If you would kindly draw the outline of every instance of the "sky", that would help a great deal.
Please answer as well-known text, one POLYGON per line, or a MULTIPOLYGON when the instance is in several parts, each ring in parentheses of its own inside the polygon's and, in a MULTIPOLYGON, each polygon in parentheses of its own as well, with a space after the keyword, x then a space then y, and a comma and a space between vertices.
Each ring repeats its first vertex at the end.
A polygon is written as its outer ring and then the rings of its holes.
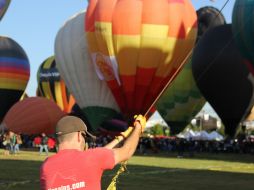
MULTIPOLYGON (((61 26, 73 15, 87 8, 87 0, 12 0, 6 14, 0 22, 0 35, 10 37, 20 44, 25 51, 29 59, 31 72, 29 82, 27 86, 26 93, 30 96, 35 96, 36 92, 37 84, 36 74, 41 63, 50 56, 54 55, 54 44, 56 35, 61 26)), ((227 23, 231 23, 231 19, 232 11, 235 0, 195 0, 191 0, 195 9, 198 9, 205 6, 213 6, 219 9, 221 9, 226 2, 228 2, 222 12, 226 19, 227 23)), ((208 105, 208 109, 210 109, 208 105)))

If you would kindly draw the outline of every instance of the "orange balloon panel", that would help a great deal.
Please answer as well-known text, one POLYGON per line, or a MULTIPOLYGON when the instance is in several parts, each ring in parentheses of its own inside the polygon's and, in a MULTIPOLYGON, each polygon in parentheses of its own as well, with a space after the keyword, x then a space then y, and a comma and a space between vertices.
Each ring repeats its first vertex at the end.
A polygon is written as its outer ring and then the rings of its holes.
POLYGON ((137 113, 145 113, 168 82, 175 74, 182 64, 186 57, 193 47, 195 42, 197 31, 197 22, 196 13, 189 0, 98 0, 91 0, 87 10, 85 26, 86 35, 92 60, 99 78, 106 81, 121 109, 125 114, 130 115, 137 113))
POLYGON ((39 97, 29 97, 17 103, 13 106, 11 108, 7 113, 3 121, 6 128, 16 133, 21 134, 19 133, 26 134, 39 134, 43 132, 47 134, 53 134, 55 130, 55 126, 59 119, 61 119, 65 114, 53 101, 45 98, 39 97))

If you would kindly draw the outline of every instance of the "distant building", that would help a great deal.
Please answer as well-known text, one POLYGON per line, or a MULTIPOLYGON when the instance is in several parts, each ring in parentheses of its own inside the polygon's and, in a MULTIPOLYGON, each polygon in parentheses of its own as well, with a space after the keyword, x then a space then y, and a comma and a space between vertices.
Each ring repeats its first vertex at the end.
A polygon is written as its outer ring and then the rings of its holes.
POLYGON ((206 114, 202 116, 198 116, 194 119, 196 120, 196 125, 199 126, 200 126, 201 130, 205 130, 209 131, 216 130, 219 126, 218 127, 219 123, 219 120, 217 118, 210 116, 212 115, 206 114))

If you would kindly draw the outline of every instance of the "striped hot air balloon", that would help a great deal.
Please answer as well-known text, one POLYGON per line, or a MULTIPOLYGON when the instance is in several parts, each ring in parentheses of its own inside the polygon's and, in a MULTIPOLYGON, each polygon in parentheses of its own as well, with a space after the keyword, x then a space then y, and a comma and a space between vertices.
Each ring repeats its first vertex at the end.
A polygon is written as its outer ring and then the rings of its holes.
POLYGON ((8 37, 1 36, 0 39, 0 103, 1 107, 0 112, 0 121, 6 113, 15 102, 19 101, 27 85, 30 75, 30 67, 27 55, 20 45, 12 39, 8 37))
MULTIPOLYGON (((179 74, 169 87, 165 91, 156 104, 157 108, 163 119, 167 122, 171 129, 171 134, 175 134, 181 132, 191 120, 201 109, 205 103, 205 99, 200 92, 197 86, 193 76, 191 66, 192 62, 190 58, 187 63, 179 74)), ((225 19, 223 15, 215 8, 210 6, 200 8, 201 9, 197 10, 198 22, 198 37, 197 42, 202 36, 206 31, 214 27, 225 24, 225 19)))
POLYGON ((101 80, 105 80, 110 88, 121 110, 128 118, 132 117, 134 113, 145 113, 166 85, 175 75, 195 43, 197 31, 197 19, 195 11, 189 0, 97 0, 91 0, 87 10, 85 28, 90 54, 98 76, 101 80))
POLYGON ((55 57, 53 56, 52 56, 48 58, 40 65, 37 75, 38 84, 38 88, 40 96, 45 97, 54 101, 61 109, 62 110, 67 113, 71 112, 72 106, 73 106, 75 102, 74 98, 70 93, 67 88, 59 73, 57 68, 56 67, 55 57))
POLYGON ((12 0, 0 0, 0 19, 1 21, 8 8, 11 1, 12 0))
POLYGON ((74 96, 77 103, 82 110, 88 120, 94 131, 96 131, 100 126, 100 124, 106 120, 111 119, 117 115, 119 111, 119 108, 110 90, 105 82, 98 79, 88 54, 88 49, 86 39, 85 40, 84 21, 85 13, 81 12, 73 17, 65 23, 63 27, 59 31, 56 37, 55 44, 55 52, 57 67, 66 84, 68 88, 74 96))

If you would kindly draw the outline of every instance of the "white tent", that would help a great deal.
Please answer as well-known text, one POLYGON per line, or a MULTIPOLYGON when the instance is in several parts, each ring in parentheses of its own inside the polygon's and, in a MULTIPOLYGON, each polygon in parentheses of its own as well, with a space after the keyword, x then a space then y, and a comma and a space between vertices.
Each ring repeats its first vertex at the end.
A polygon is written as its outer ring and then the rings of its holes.
POLYGON ((214 131, 210 133, 209 136, 210 139, 208 140, 213 140, 220 141, 224 139, 223 136, 218 133, 219 132, 214 131))
POLYGON ((146 124, 146 128, 150 128, 156 125, 157 124, 159 124, 164 126, 168 126, 167 124, 160 115, 158 111, 154 111, 156 112, 148 119, 146 124))
POLYGON ((205 131, 199 131, 195 132, 191 130, 187 130, 187 131, 180 133, 176 136, 179 138, 183 138, 189 140, 214 140, 219 141, 223 140, 223 136, 222 136, 218 133, 215 131, 211 132, 213 133, 208 133, 205 131))
POLYGON ((183 138, 188 140, 193 139, 194 136, 196 136, 195 132, 191 130, 186 130, 185 132, 181 133, 180 133, 176 136, 179 138, 183 138))

